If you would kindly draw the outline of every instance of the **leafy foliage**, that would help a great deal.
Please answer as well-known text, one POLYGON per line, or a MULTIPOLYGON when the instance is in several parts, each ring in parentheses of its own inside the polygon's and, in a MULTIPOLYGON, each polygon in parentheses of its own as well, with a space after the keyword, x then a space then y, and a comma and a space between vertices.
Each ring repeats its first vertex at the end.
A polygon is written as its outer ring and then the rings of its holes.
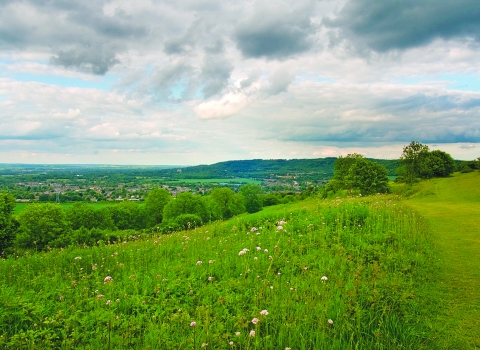
POLYGON ((35 203, 30 205, 20 214, 19 221, 21 225, 22 231, 17 237, 18 246, 25 248, 35 248, 41 250, 47 247, 52 242, 59 238, 63 235, 67 236, 71 230, 70 225, 67 219, 65 211, 60 206, 60 205, 48 203, 35 203))
POLYGON ((0 255, 6 251, 10 247, 11 247, 15 238, 19 225, 18 221, 13 217, 13 212, 15 205, 15 198, 11 195, 7 193, 3 192, 0 195, 0 255))
POLYGON ((341 190, 358 190, 362 194, 367 195, 375 193, 385 193, 389 192, 387 170, 381 165, 368 160, 361 155, 354 153, 355 154, 350 154, 345 157, 339 157, 335 165, 335 172, 333 177, 329 184, 324 189, 326 196, 330 190, 332 192, 337 192, 341 190))
POLYGON ((251 184, 247 184, 240 187, 239 192, 245 199, 245 206, 248 213, 253 213, 257 212, 261 210, 263 206, 262 196, 262 190, 259 185, 251 184))

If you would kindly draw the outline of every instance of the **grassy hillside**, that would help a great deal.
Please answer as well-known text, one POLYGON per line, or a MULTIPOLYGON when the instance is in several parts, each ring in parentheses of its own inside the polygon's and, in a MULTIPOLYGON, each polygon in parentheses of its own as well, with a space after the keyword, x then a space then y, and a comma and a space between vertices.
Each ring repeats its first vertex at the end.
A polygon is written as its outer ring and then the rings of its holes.
POLYGON ((246 215, 191 231, 169 235, 145 237, 141 234, 131 242, 85 248, 79 247, 27 255, 0 261, 0 348, 168 349, 198 349, 202 347, 221 349, 405 349, 436 348, 436 338, 429 321, 438 309, 429 291, 437 273, 432 245, 422 220, 395 197, 381 195, 365 199, 309 200, 294 204, 267 208, 256 214, 246 215))
POLYGON ((409 199, 406 203, 420 212, 426 219, 431 228, 433 238, 437 246, 438 258, 445 272, 440 281, 439 297, 442 301, 442 315, 436 322, 438 328, 443 328, 445 332, 457 338, 456 343, 450 344, 451 347, 461 349, 475 349, 480 348, 480 214, 480 172, 473 172, 468 174, 457 174, 453 177, 442 179, 435 179, 419 184, 419 192, 409 199))

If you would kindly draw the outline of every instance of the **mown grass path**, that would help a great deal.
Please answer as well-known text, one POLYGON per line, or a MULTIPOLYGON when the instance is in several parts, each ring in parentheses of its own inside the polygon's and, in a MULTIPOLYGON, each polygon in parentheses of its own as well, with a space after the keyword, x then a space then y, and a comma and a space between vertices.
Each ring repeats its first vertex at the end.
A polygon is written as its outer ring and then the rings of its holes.
POLYGON ((434 327, 444 334, 446 340, 444 348, 459 349, 480 349, 480 172, 475 172, 468 174, 457 174, 450 178, 430 180, 421 184, 422 190, 411 198, 405 201, 420 213, 428 222, 432 230, 432 234, 438 248, 439 258, 445 270, 438 294, 444 307, 438 320, 432 320, 434 327))

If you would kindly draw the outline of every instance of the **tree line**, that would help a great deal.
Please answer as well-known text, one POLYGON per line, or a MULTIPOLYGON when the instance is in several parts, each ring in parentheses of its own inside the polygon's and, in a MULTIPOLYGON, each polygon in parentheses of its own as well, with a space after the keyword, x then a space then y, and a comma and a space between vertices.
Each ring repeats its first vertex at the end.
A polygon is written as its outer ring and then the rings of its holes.
POLYGON ((260 185, 247 184, 240 187, 237 193, 226 187, 213 189, 207 196, 197 195, 190 192, 182 192, 173 197, 169 191, 163 188, 155 188, 149 192, 143 204, 127 201, 101 208, 97 208, 91 204, 80 202, 75 202, 71 208, 63 209, 59 204, 49 203, 33 203, 28 205, 18 216, 14 215, 15 197, 6 192, 0 193, 0 255, 11 247, 42 250, 52 247, 64 247, 73 244, 93 245, 101 241, 112 242, 134 233, 129 230, 163 233, 191 229, 216 220, 225 220, 245 212, 252 213, 259 211, 266 206, 303 199, 315 192, 313 187, 300 194, 276 193, 263 194, 260 185))

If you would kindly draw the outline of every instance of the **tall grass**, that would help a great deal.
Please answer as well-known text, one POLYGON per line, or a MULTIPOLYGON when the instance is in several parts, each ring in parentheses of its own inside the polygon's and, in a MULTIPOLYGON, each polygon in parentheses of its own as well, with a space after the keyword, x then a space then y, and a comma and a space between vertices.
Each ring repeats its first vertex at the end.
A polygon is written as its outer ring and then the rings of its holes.
POLYGON ((433 347, 426 306, 433 305, 426 292, 426 284, 433 278, 431 245, 422 220, 391 196, 377 196, 369 199, 311 200, 293 205, 277 207, 206 226, 195 230, 160 236, 152 236, 146 240, 85 248, 77 247, 15 257, 0 262, 0 348, 126 349, 286 349, 417 349, 433 347))

